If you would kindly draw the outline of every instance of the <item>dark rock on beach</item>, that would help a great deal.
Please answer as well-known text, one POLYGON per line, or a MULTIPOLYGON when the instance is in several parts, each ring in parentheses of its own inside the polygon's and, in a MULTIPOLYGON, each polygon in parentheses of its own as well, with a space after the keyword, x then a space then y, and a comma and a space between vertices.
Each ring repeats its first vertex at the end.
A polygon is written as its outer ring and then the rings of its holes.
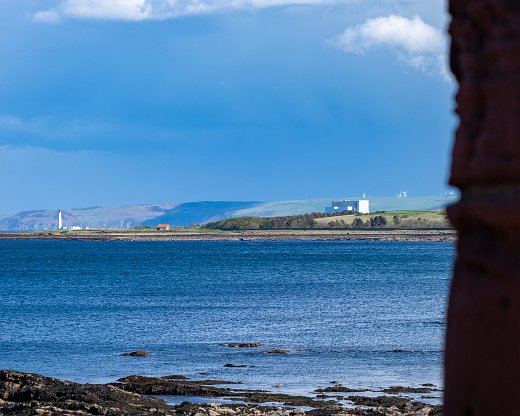
MULTIPOLYGON (((422 403, 410 401, 409 399, 401 397, 389 396, 379 396, 375 397, 359 396, 349 396, 346 398, 357 405, 373 407, 399 411, 400 413, 396 413, 397 415, 401 414, 410 415, 441 415, 441 406, 430 405, 426 405, 422 403)), ((389 413, 381 413, 383 416, 389 413)))
POLYGON ((120 354, 120 356, 137 357, 147 357, 150 355, 148 350, 142 349, 144 350, 139 350, 131 352, 125 353, 120 354))
POLYGON ((181 375, 170 375, 168 376, 164 376, 160 377, 161 379, 172 380, 188 380, 188 377, 181 375))
POLYGON ((117 416, 124 415, 135 416, 153 413, 157 415, 176 415, 175 410, 161 400, 133 394, 111 386, 103 385, 82 385, 32 374, 6 370, 0 372, 0 415, 94 415, 117 416))
POLYGON ((272 393, 257 391, 259 392, 250 392, 245 394, 241 400, 252 403, 279 403, 291 406, 301 406, 317 408, 326 407, 339 407, 339 404, 335 401, 330 400, 328 401, 319 400, 306 396, 296 396, 278 393, 272 393))
POLYGON ((315 390, 316 393, 334 393, 353 392, 360 392, 365 390, 355 389, 351 388, 340 385, 335 385, 337 386, 333 386, 324 388, 320 388, 315 390))
POLYGON ((148 377, 132 375, 118 380, 119 383, 111 383, 110 385, 130 392, 149 395, 191 396, 218 397, 230 396, 237 395, 231 389, 210 387, 213 384, 232 384, 232 382, 209 380, 194 381, 190 380, 169 380, 161 378, 148 377))
POLYGON ((340 398, 340 396, 332 395, 321 394, 323 393, 319 394, 317 394, 316 397, 317 398, 321 399, 325 399, 329 398, 336 399, 340 398))
POLYGON ((193 396, 216 397, 225 397, 234 399, 238 401, 242 401, 254 403, 271 403, 273 402, 286 404, 294 406, 301 406, 322 407, 328 405, 337 405, 337 402, 327 402, 319 401, 307 396, 294 396, 285 394, 271 393, 260 391, 243 391, 226 388, 211 387, 210 384, 236 384, 238 383, 211 380, 191 381, 185 381, 167 380, 149 377, 135 376, 130 376, 117 380, 121 383, 115 383, 110 385, 135 393, 159 396, 163 395, 174 396, 193 396))
POLYGON ((359 405, 377 407, 383 406, 388 407, 395 407, 401 409, 412 406, 412 403, 408 399, 400 397, 388 396, 379 396, 375 397, 361 396, 349 396, 346 398, 354 403, 354 404, 359 405))
POLYGON ((249 415, 260 416, 353 416, 357 415, 386 416, 440 415, 440 407, 413 402, 406 398, 381 396, 377 397, 349 396, 349 400, 366 407, 343 408, 335 401, 318 400, 305 396, 295 396, 257 391, 243 391, 205 386, 192 381, 135 376, 125 377, 118 383, 103 385, 85 385, 4 369, 0 374, 0 415, 37 416, 89 416, 93 415, 116 416, 143 416, 147 415, 170 416, 243 416, 249 415), (248 403, 222 404, 215 403, 195 404, 185 402, 177 406, 169 405, 161 399, 144 396, 140 394, 177 396, 181 395, 198 396, 225 397, 248 403))
POLYGON ((411 387, 395 386, 391 386, 382 390, 385 393, 391 394, 408 393, 429 393, 433 391, 434 391, 434 389, 430 387, 411 387))

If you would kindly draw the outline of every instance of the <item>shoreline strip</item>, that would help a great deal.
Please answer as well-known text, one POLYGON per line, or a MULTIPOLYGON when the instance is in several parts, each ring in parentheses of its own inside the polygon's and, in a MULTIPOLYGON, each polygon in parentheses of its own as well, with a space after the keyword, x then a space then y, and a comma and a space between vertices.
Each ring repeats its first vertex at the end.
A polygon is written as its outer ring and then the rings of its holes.
POLYGON ((456 230, 446 229, 402 229, 382 230, 377 230, 258 230, 236 231, 173 231, 147 232, 95 230, 72 232, 45 231, 39 232, 0 232, 0 240, 70 240, 93 241, 369 241, 452 242, 457 240, 456 230))

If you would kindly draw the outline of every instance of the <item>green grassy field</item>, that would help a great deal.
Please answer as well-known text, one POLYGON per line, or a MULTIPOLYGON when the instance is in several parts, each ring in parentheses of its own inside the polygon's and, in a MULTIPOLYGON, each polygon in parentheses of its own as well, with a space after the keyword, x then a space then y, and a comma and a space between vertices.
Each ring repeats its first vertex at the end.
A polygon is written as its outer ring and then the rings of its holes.
POLYGON ((449 227, 449 223, 447 219, 445 210, 400 210, 394 211, 377 212, 369 214, 347 215, 316 219, 318 226, 326 227, 331 221, 343 221, 346 226, 350 226, 356 218, 360 218, 364 223, 377 216, 381 216, 385 218, 387 222, 386 227, 405 228, 444 228, 449 227))

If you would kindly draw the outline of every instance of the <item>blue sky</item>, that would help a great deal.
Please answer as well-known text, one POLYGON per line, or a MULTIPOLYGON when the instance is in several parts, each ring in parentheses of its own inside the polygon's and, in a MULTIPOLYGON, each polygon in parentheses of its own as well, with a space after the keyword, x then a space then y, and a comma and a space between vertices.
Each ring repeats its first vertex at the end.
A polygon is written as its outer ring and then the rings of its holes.
POLYGON ((61 208, 202 200, 275 200, 363 194, 392 195, 406 189, 409 195, 429 195, 445 191, 452 135, 456 124, 452 104, 455 84, 446 70, 446 1, 434 0, 2 0, 0 14, 0 215, 26 209, 61 208))

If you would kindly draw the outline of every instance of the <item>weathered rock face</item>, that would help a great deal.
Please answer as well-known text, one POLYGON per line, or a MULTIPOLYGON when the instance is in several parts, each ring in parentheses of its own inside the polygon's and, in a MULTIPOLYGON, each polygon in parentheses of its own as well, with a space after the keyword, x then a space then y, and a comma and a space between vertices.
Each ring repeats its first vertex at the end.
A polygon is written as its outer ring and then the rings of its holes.
POLYGON ((453 18, 450 30, 452 37, 451 66, 460 84, 457 100, 460 123, 453 152, 451 183, 461 189, 461 201, 448 209, 448 216, 459 233, 458 254, 449 305, 445 370, 445 409, 448 416, 520 415, 517 399, 517 376, 520 372, 520 82, 520 2, 516 0, 450 0, 450 10, 453 18))

